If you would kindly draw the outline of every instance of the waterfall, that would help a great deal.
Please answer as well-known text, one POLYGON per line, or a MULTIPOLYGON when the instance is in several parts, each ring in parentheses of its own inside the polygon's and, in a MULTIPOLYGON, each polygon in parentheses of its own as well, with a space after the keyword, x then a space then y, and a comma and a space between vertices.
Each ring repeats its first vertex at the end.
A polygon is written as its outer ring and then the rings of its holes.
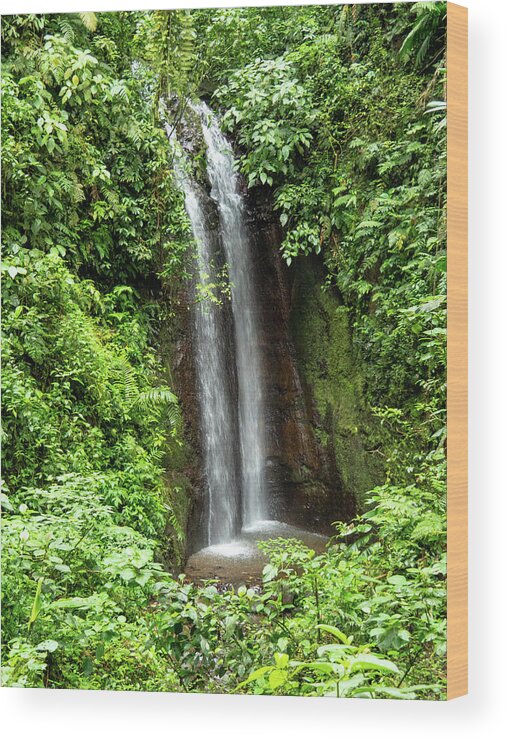
POLYGON ((203 204, 203 195, 187 173, 182 152, 175 151, 175 170, 178 183, 184 194, 186 211, 189 217, 196 246, 196 266, 194 270, 193 289, 194 352, 198 390, 204 470, 207 490, 206 511, 207 545, 230 541, 239 530, 239 496, 240 486, 236 470, 236 435, 235 412, 227 363, 227 352, 225 330, 222 314, 223 307, 209 299, 201 300, 198 288, 216 282, 215 252, 212 234, 203 204))
POLYGON ((264 415, 261 359, 260 354, 258 305, 253 261, 245 223, 245 206, 239 188, 239 180, 234 167, 234 154, 230 144, 221 131, 216 118, 206 104, 202 102, 193 108, 200 114, 203 133, 207 149, 207 171, 211 186, 211 196, 217 203, 219 214, 221 235, 231 281, 232 303, 234 322, 239 401, 239 430, 241 453, 243 527, 266 518, 264 415))
POLYGON ((259 335, 258 310, 253 262, 245 221, 245 208, 234 166, 233 150, 220 130, 216 119, 204 102, 192 107, 199 117, 207 150, 207 170, 211 188, 211 197, 216 204, 219 218, 219 239, 226 262, 230 282, 234 330, 233 345, 238 389, 237 403, 230 384, 228 341, 222 307, 211 300, 199 301, 199 285, 217 282, 214 237, 209 225, 204 204, 205 194, 187 173, 181 155, 176 157, 176 177, 185 197, 185 205, 196 244, 197 267, 194 278, 194 350, 198 387, 204 469, 207 487, 207 544, 226 543, 234 539, 240 529, 266 518, 264 412, 259 335), (241 476, 236 473, 236 452, 240 457, 241 476), (239 445, 236 432, 239 428, 239 445))

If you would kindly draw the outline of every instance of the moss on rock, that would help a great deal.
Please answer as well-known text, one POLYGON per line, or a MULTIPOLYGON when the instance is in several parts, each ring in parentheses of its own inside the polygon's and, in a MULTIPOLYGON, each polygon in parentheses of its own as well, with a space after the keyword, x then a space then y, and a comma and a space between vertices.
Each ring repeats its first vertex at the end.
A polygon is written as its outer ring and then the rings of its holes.
POLYGON ((352 496, 359 511, 364 508, 365 494, 383 480, 383 459, 380 453, 381 435, 378 422, 368 411, 364 400, 362 367, 353 346, 347 310, 336 294, 322 288, 323 280, 322 269, 315 259, 299 259, 294 266, 290 324, 292 337, 296 350, 300 374, 308 401, 313 406, 316 437, 329 454, 331 465, 335 468, 344 496, 352 496))

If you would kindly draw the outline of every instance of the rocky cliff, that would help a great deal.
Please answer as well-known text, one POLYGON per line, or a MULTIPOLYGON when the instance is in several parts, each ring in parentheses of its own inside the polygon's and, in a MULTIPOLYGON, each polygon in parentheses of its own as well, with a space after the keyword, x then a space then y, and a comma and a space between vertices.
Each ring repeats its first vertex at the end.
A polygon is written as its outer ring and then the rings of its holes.
MULTIPOLYGON (((248 228, 255 260, 255 275, 261 311, 262 370, 267 391, 266 406, 267 473, 270 518, 319 532, 331 533, 333 521, 350 519, 362 505, 365 492, 381 480, 382 462, 377 450, 376 428, 363 403, 360 365, 354 356, 346 312, 338 297, 322 292, 323 270, 318 260, 304 258, 288 268, 281 258, 279 247, 283 236, 267 191, 259 189, 246 193, 248 228)), ((171 360, 175 387, 182 403, 189 454, 186 472, 192 488, 188 517, 186 550, 189 554, 202 546, 201 535, 205 510, 205 482, 203 478, 195 368, 193 364, 192 331, 187 295, 181 291, 171 360)), ((223 310, 223 322, 230 323, 230 306, 225 302, 223 310)), ((210 200, 210 221, 213 222, 213 205, 210 200)), ((235 364, 231 347, 231 367, 235 364)))

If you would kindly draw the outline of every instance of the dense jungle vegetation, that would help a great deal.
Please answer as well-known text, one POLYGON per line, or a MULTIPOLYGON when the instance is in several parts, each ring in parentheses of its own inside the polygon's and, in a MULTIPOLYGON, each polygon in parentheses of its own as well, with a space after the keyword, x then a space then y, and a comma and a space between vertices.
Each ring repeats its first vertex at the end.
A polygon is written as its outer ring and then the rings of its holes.
POLYGON ((446 252, 445 2, 411 4, 5 16, 2 23, 3 419, 2 569, 3 573, 3 684, 17 686, 411 698, 444 698, 446 641, 445 466, 446 252), (184 421, 158 337, 172 315, 191 242, 182 197, 174 181, 169 146, 159 114, 159 101, 170 96, 175 123, 187 99, 203 95, 222 116, 248 187, 269 189, 284 233, 281 250, 288 266, 317 254, 326 271, 322 290, 339 292, 351 323, 354 346, 364 369, 365 396, 383 431, 384 484, 364 494, 368 504, 353 522, 339 523, 328 549, 320 556, 295 541, 270 542, 263 587, 223 590, 212 584, 194 585, 181 576, 187 490, 184 421))

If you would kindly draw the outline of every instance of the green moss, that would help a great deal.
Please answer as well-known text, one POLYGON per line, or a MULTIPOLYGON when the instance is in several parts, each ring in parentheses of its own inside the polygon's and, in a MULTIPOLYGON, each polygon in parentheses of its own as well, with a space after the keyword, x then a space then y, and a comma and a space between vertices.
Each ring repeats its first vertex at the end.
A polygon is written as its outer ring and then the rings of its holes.
MULTIPOLYGON (((191 436, 185 432, 185 422, 182 414, 177 425, 172 431, 166 451, 164 462, 165 473, 165 488, 170 511, 166 524, 166 550, 160 554, 168 569, 181 568, 184 564, 189 517, 195 495, 190 476, 198 464, 196 451, 192 443, 191 436)), ((164 382, 175 390, 177 386, 173 372, 176 362, 176 348, 185 331, 182 321, 181 311, 174 311, 168 303, 165 307, 165 320, 161 321, 157 338, 157 347, 160 359, 165 372, 164 382)))
POLYGON ((303 384, 315 410, 316 434, 318 440, 327 450, 335 464, 343 493, 354 498, 357 507, 362 510, 366 493, 383 480, 383 459, 378 450, 381 442, 379 425, 366 408, 363 391, 363 378, 360 365, 352 344, 347 308, 341 304, 337 296, 323 290, 319 265, 307 259, 296 264, 291 310, 291 331, 297 354, 299 368, 303 384))

